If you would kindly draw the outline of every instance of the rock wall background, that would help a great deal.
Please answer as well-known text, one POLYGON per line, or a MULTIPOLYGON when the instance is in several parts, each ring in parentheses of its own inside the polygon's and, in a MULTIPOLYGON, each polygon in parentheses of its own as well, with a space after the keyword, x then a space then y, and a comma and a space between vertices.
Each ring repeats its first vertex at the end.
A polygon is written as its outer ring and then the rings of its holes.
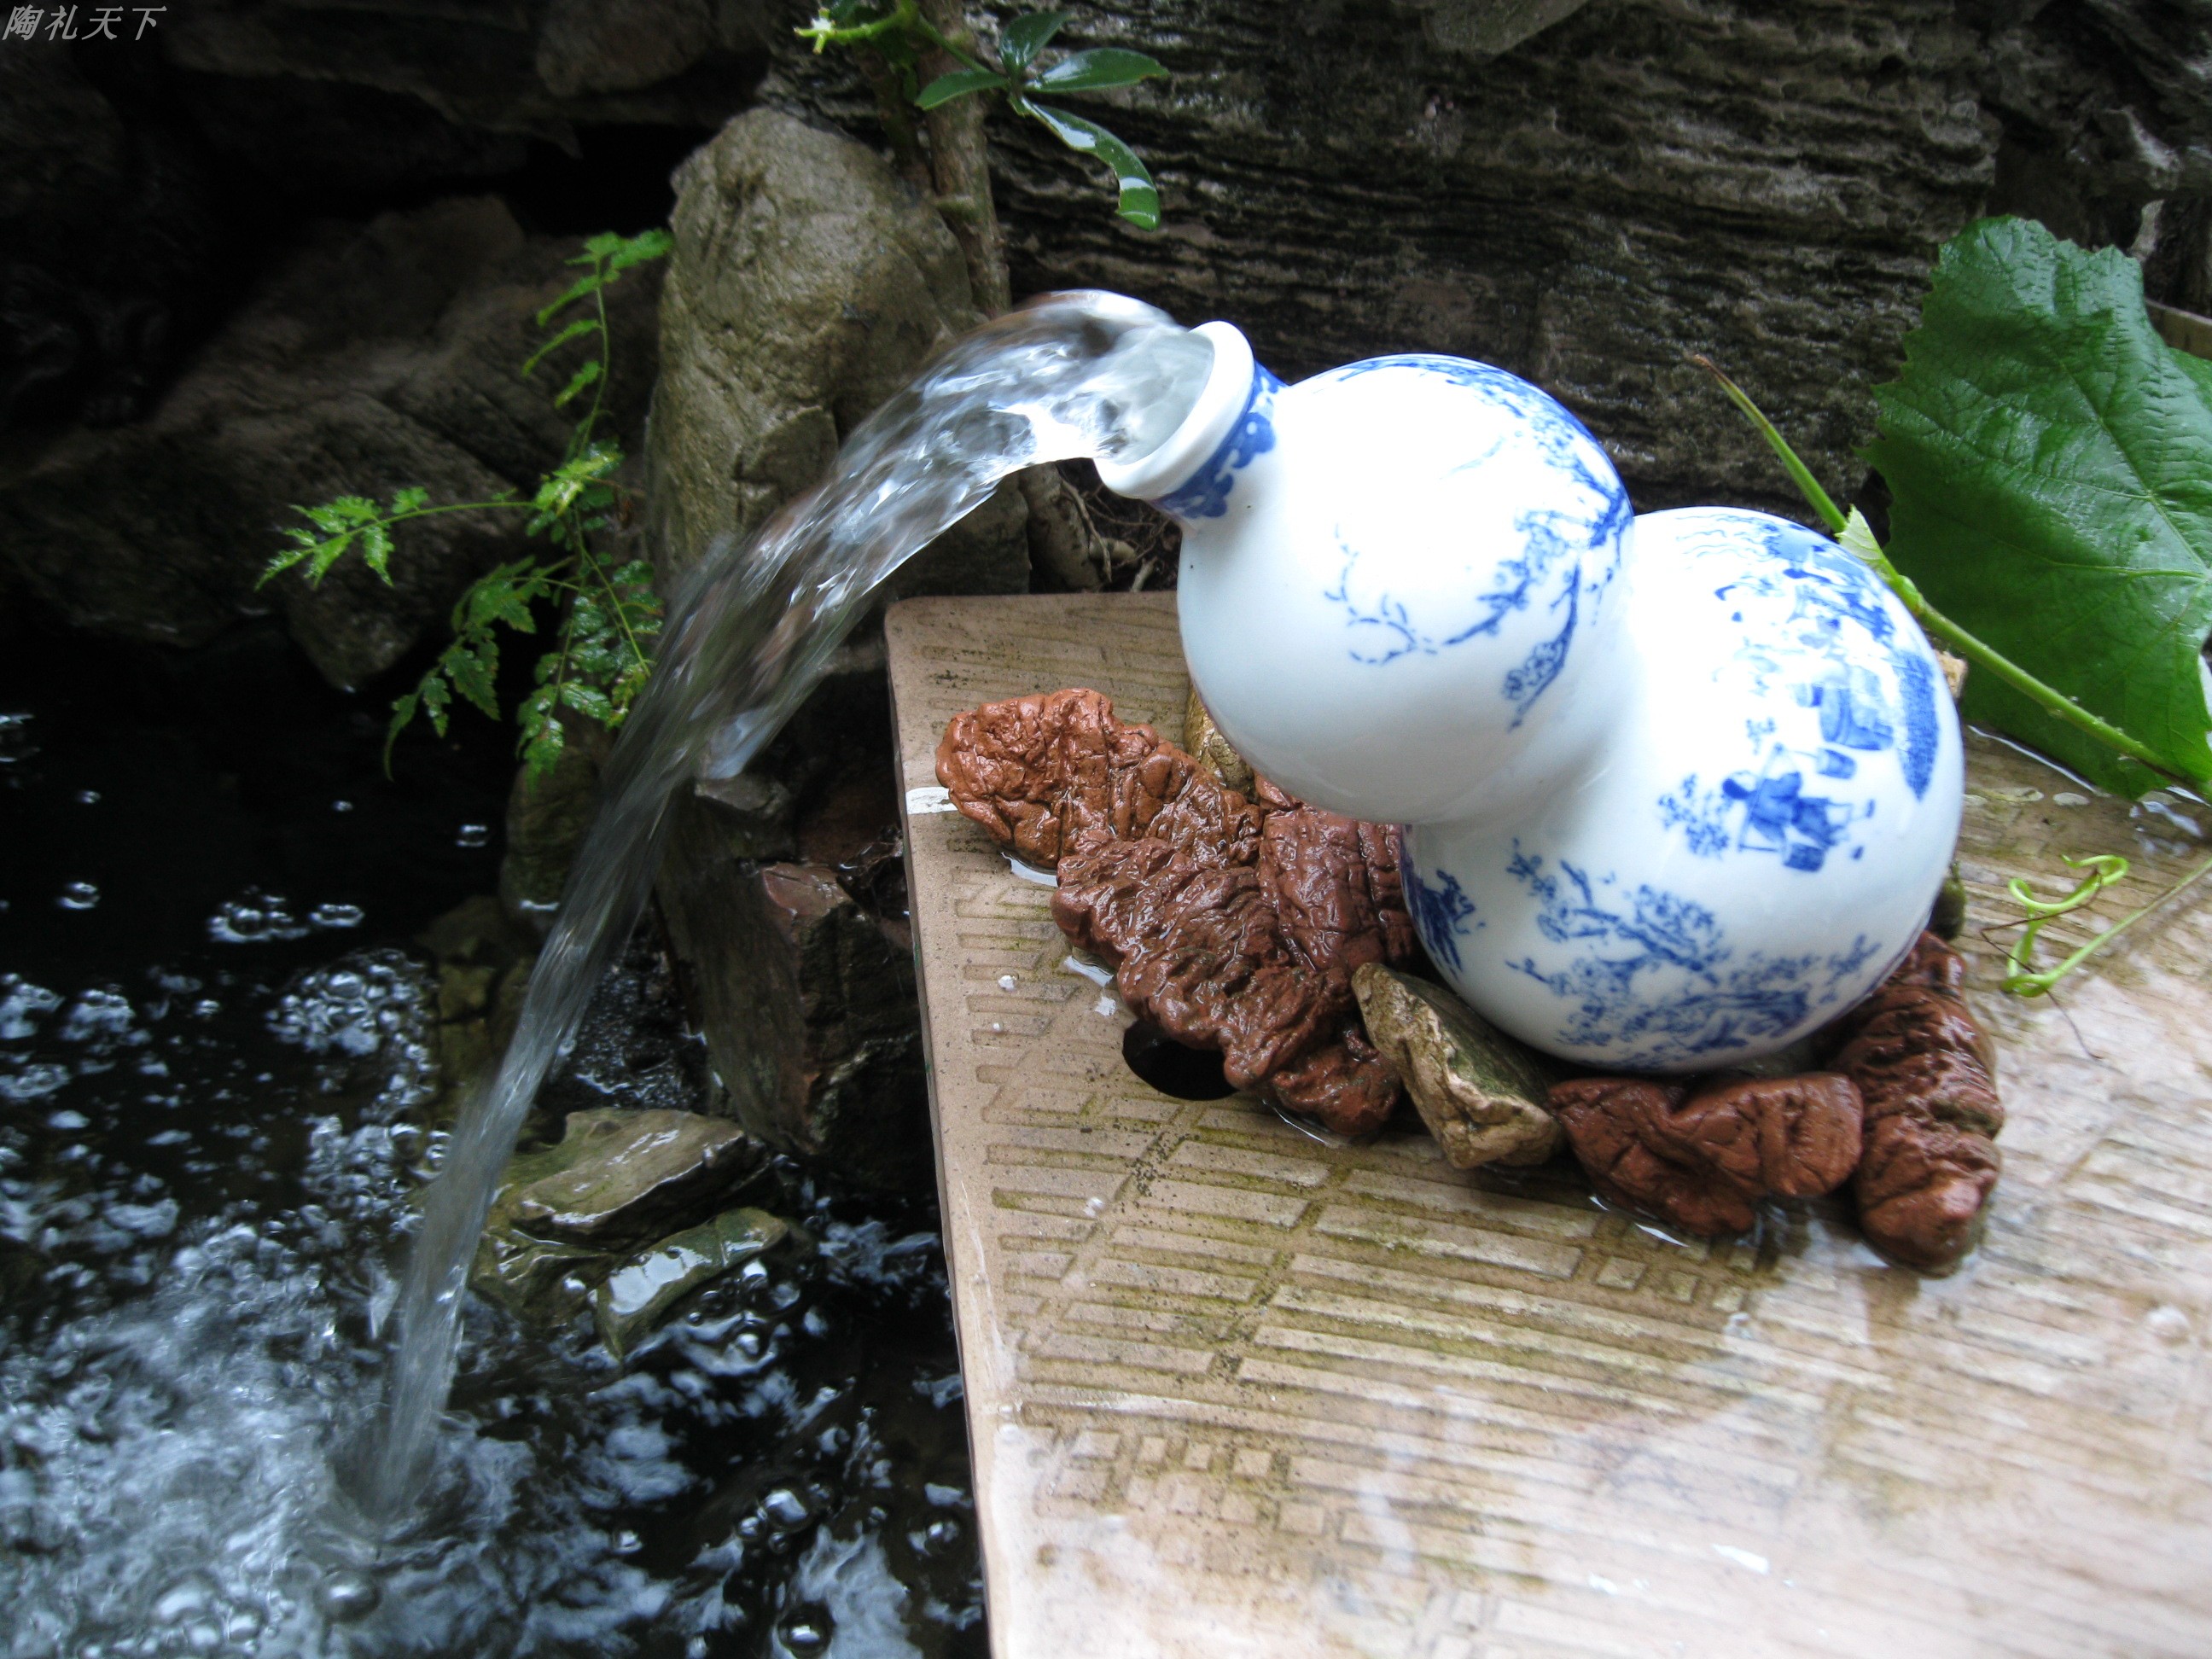
MULTIPOLYGON (((1784 498, 1683 357, 1709 350, 1753 386, 1832 476, 1846 475, 1939 242, 1983 211, 2027 211, 2080 241, 2136 247, 2156 297, 2185 307, 2212 305, 2212 3, 2197 0, 1820 0, 1784 9, 1742 0, 1073 0, 1068 44, 1124 43, 1154 52, 1176 74, 1115 97, 1115 121, 1161 178, 1168 222, 1149 237, 1111 218, 1103 181, 1024 123, 996 121, 998 179, 1018 290, 1079 283, 1126 288, 1190 316, 1231 315, 1285 373, 1414 344, 1493 358, 1557 389, 1614 451, 1643 501, 1784 498)), ((11 433, 0 489, 58 426, 128 422, 148 415, 311 220, 417 207, 441 195, 497 191, 526 234, 635 228, 666 212, 670 168, 731 117, 763 100, 868 134, 873 109, 846 61, 810 54, 791 32, 812 8, 790 0, 198 0, 132 41, 0 42, 0 422, 11 433)), ((1014 6, 971 6, 981 26, 1014 6)))
MULTIPOLYGON (((1984 212, 2026 211, 2085 243, 2157 246, 2144 209, 2164 200, 2169 293, 2204 279, 2203 198, 2212 179, 2212 6, 2142 0, 2040 4, 1947 0, 1832 0, 1778 8, 1747 0, 1592 0, 1499 55, 1451 48, 1510 6, 1486 0, 1395 4, 1342 0, 1147 0, 1072 5, 1068 43, 1140 45, 1175 72, 1125 94, 1113 122, 1162 179, 1166 223, 1150 237, 1111 218, 1098 179, 1026 123, 994 128, 1017 290, 1084 284, 1128 289, 1189 318, 1231 317, 1279 371, 1296 375, 1375 352, 1421 347, 1498 361, 1561 395, 1611 450, 1643 507, 1725 499, 1795 509, 1796 500, 1685 356, 1705 350, 1726 363, 1831 479, 1857 481, 1851 448, 1871 433, 1870 386, 1892 373, 1939 244, 1984 212)), ((866 111, 814 60, 782 59, 763 89, 858 124, 866 111)))

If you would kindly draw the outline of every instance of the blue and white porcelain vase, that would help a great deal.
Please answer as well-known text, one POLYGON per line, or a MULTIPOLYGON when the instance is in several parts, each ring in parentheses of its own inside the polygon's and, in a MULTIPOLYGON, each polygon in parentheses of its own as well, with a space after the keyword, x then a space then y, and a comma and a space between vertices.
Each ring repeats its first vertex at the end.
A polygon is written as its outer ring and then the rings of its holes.
POLYGON ((1824 537, 1772 516, 1701 507, 1636 516, 1605 453, 1569 412, 1540 390, 1497 368, 1452 357, 1405 355, 1352 364, 1287 387, 1256 363, 1238 331, 1212 323, 1212 369, 1189 416, 1164 446, 1135 461, 1100 464, 1108 487, 1157 503, 1182 523, 1181 629, 1195 686, 1226 737, 1261 774, 1307 800, 1354 817, 1403 824, 1408 902, 1434 965, 1478 1012, 1534 1046, 1585 1065, 1634 1071, 1707 1071, 1777 1050, 1828 1021, 1873 988, 1917 939, 1947 870, 1961 815, 1962 740, 1935 657, 1917 625, 1870 568, 1824 537))

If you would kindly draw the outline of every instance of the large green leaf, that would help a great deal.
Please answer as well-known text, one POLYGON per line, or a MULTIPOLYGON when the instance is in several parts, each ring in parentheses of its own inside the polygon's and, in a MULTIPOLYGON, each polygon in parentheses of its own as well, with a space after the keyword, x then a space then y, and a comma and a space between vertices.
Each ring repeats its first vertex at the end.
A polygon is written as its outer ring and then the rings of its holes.
MULTIPOLYGON (((2183 357, 2157 337, 2145 311, 2139 267, 2119 252, 2084 252, 2029 222, 2001 218, 1975 224, 1945 248, 1900 380, 1877 389, 1881 435, 1863 453, 1893 490, 1889 556, 1942 613, 2195 779, 2212 779, 2211 714, 2201 652, 2212 623, 2212 368, 2183 357)), ((2104 786, 2137 794, 2158 780, 1986 673, 1969 678, 1965 712, 2056 756, 2104 786)))

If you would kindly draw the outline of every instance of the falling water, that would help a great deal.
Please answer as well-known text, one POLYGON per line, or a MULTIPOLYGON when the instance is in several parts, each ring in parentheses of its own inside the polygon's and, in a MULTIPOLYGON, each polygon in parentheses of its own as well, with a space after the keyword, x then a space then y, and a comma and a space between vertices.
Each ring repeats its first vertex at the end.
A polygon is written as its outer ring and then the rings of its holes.
POLYGON ((574 1033, 597 982, 632 928, 653 877, 674 793, 695 775, 740 772, 804 700, 876 587, 903 562, 986 500, 1002 477, 1031 464, 1076 457, 1138 458, 1166 440, 1194 404, 1211 361, 1211 347, 1155 309, 1116 295, 1076 293, 1051 295, 968 336, 853 433, 828 483, 789 505, 750 542, 721 544, 691 574, 676 602, 654 677, 632 711, 606 769, 605 804, 575 861, 559 915, 532 976, 518 1027, 494 1080, 469 1103, 431 1188, 396 1311, 398 1336, 379 1430, 354 1476, 362 1503, 386 1522, 406 1514, 427 1476, 435 1428, 452 1378, 465 1278, 502 1169, 536 1093, 574 1033))

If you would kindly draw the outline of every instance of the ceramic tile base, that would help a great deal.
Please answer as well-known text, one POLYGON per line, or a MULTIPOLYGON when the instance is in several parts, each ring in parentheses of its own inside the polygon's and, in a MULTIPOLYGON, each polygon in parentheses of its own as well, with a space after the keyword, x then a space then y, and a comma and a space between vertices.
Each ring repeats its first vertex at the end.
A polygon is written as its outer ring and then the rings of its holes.
MULTIPOLYGON (((1718 1245, 1672 1240, 1599 1207, 1565 1167, 1513 1182, 1455 1174, 1417 1131, 1352 1147, 1320 1144, 1247 1100, 1170 1100, 1127 1072, 1118 1042, 1127 1017, 1099 986, 1068 969, 1048 899, 933 793, 934 744, 951 715, 983 701, 1079 684, 1108 692, 1122 716, 1179 732, 1185 687, 1171 595, 910 600, 887 623, 949 1255, 967 1391, 994 1652, 1001 1659, 1340 1655, 1439 1659, 1565 1655, 2201 1656, 2212 1650, 2212 902, 2152 924, 2049 1002, 1997 994, 1998 946, 1968 934, 1976 1005, 1998 1034, 2010 1127, 1986 1245, 1959 1275, 1936 1282, 1883 1267, 1831 1205, 1781 1214, 1759 1239, 1718 1245)), ((2137 872, 2108 907, 2117 916, 2197 858, 2203 812, 2096 799, 2039 763, 1981 738, 1972 741, 1964 866, 1978 927, 2014 913, 1998 895, 2014 873, 2064 891, 2058 853, 2127 852, 2137 872)))

